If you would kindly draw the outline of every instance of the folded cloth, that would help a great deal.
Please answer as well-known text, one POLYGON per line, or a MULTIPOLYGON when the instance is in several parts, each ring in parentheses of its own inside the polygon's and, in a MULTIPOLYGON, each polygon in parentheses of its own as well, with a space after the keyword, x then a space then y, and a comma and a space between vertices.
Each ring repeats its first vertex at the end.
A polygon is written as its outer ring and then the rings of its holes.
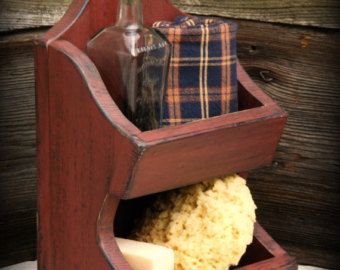
POLYGON ((168 80, 164 100, 162 125, 176 125, 185 123, 190 121, 212 117, 231 112, 237 111, 237 85, 236 62, 236 33, 237 25, 229 21, 217 18, 210 18, 198 16, 194 17, 188 16, 180 16, 173 22, 162 21, 154 23, 153 27, 166 36, 166 37, 172 45, 172 54, 170 63, 168 80))

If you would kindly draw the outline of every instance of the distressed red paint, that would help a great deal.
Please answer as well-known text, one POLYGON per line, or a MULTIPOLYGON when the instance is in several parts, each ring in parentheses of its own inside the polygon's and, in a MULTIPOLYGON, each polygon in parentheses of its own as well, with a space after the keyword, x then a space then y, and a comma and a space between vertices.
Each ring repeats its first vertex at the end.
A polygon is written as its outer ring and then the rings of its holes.
MULTIPOLYGON (((113 226, 116 209, 121 199, 129 199, 183 186, 213 177, 247 170, 270 164, 288 115, 252 82, 242 67, 238 64, 239 98, 239 112, 178 126, 146 132, 141 132, 123 116, 111 98, 95 66, 83 51, 87 42, 101 28, 115 21, 116 0, 98 0, 94 1, 76 0, 60 22, 44 35, 36 47, 36 61, 38 129, 38 159, 39 177, 38 181, 39 235, 38 259, 40 270, 80 270, 107 269, 131 270, 114 241, 113 226)), ((253 243, 248 250, 242 267, 237 268, 242 270, 296 269, 295 261, 284 252, 257 223, 253 243)), ((163 19, 170 20, 182 13, 165 0, 144 0, 145 20, 147 24, 163 19)))

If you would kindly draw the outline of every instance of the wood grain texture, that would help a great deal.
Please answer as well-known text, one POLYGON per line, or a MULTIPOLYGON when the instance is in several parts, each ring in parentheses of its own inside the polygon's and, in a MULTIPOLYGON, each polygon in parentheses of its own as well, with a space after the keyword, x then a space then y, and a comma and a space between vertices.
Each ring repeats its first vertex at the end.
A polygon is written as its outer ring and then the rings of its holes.
POLYGON ((7 32, 16 30, 25 29, 39 28, 43 26, 50 26, 56 23, 64 13, 68 7, 72 0, 59 0, 55 1, 51 0, 43 0, 45 1, 37 0, 30 1, 24 0, 1 0, 0 5, 0 32, 7 32))
POLYGON ((34 70, 32 46, 23 46, 6 48, 2 47, 0 50, 0 236, 0 266, 8 264, 22 261, 23 258, 29 260, 35 258, 36 235, 35 231, 36 225, 36 175, 35 152, 36 148, 35 137, 35 112, 34 89, 34 70))
POLYGON ((286 0, 282 1, 274 0, 242 0, 234 1, 212 0, 173 0, 173 3, 186 12, 196 14, 215 15, 238 19, 242 19, 289 24, 297 25, 312 26, 328 28, 340 28, 340 2, 337 0, 311 0, 307 1, 301 0, 286 0))
MULTIPOLYGON (((11 33, 5 34, 0 35, 0 47, 1 49, 5 49, 13 47, 22 47, 27 48, 27 49, 32 51, 32 48, 29 48, 30 46, 33 47, 34 41, 38 40, 49 28, 50 27, 46 28, 38 29, 33 29, 28 31, 11 33)), ((9 61, 11 60, 7 60, 5 61, 9 61)))
MULTIPOLYGON (((311 0, 307 1, 301 0, 294 1, 290 0, 283 1, 273 0, 243 0, 239 1, 205 0, 173 0, 173 2, 184 11, 196 14, 200 14, 224 16, 232 18, 245 19, 290 24, 331 28, 340 28, 340 2, 336 0, 311 0)), ((1 32, 45 26, 50 26, 57 22, 72 1, 70 0, 58 0, 54 1, 50 0, 45 1, 35 0, 2 0, 0 8, 0 32, 1 32)))
POLYGON ((284 244, 296 255, 300 263, 312 264, 336 269, 339 261, 340 231, 340 185, 339 181, 340 167, 340 83, 338 77, 340 70, 339 52, 340 30, 323 31, 315 29, 297 28, 261 23, 239 21, 239 58, 253 79, 289 113, 287 125, 276 155, 274 166, 265 170, 260 170, 251 175, 249 182, 257 202, 259 219, 275 239, 284 244))

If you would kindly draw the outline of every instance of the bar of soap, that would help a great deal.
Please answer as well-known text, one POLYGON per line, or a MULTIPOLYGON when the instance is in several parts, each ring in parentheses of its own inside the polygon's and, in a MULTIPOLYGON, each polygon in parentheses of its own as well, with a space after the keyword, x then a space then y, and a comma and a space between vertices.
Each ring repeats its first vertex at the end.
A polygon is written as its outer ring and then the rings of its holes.
POLYGON ((174 270, 174 253, 172 249, 162 246, 149 243, 120 238, 116 238, 117 244, 125 258, 132 268, 134 270, 174 270))

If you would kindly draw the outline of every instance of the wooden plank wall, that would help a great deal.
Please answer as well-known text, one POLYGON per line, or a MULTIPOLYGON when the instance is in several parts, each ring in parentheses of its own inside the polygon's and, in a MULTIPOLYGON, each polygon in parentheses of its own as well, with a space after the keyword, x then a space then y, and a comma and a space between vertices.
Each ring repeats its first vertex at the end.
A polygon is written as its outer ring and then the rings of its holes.
MULTIPOLYGON (((339 238, 340 218, 339 180, 340 168, 340 82, 338 76, 340 72, 340 0, 241 0, 233 1, 211 0, 175 0, 175 4, 187 12, 228 17, 236 19, 239 25, 238 38, 239 58, 253 79, 289 113, 289 119, 272 167, 252 172, 249 183, 258 206, 258 219, 277 241, 289 250, 300 262, 338 269, 340 242, 339 238)), ((35 258, 35 247, 36 193, 34 87, 33 40, 59 19, 71 0, 40 1, 36 0, 2 0, 0 4, 0 266, 35 258)))
MULTIPOLYGON (((36 145, 35 140, 35 106, 34 83, 34 60, 32 48, 32 41, 18 41, 17 45, 12 42, 16 42, 12 36, 11 41, 2 39, 0 43, 0 266, 19 261, 23 259, 32 259, 35 257, 36 235, 35 229, 36 215, 36 177, 35 154, 36 145)), ((31 39, 31 34, 27 39, 31 39)), ((22 38, 21 34, 18 38, 22 38)))

